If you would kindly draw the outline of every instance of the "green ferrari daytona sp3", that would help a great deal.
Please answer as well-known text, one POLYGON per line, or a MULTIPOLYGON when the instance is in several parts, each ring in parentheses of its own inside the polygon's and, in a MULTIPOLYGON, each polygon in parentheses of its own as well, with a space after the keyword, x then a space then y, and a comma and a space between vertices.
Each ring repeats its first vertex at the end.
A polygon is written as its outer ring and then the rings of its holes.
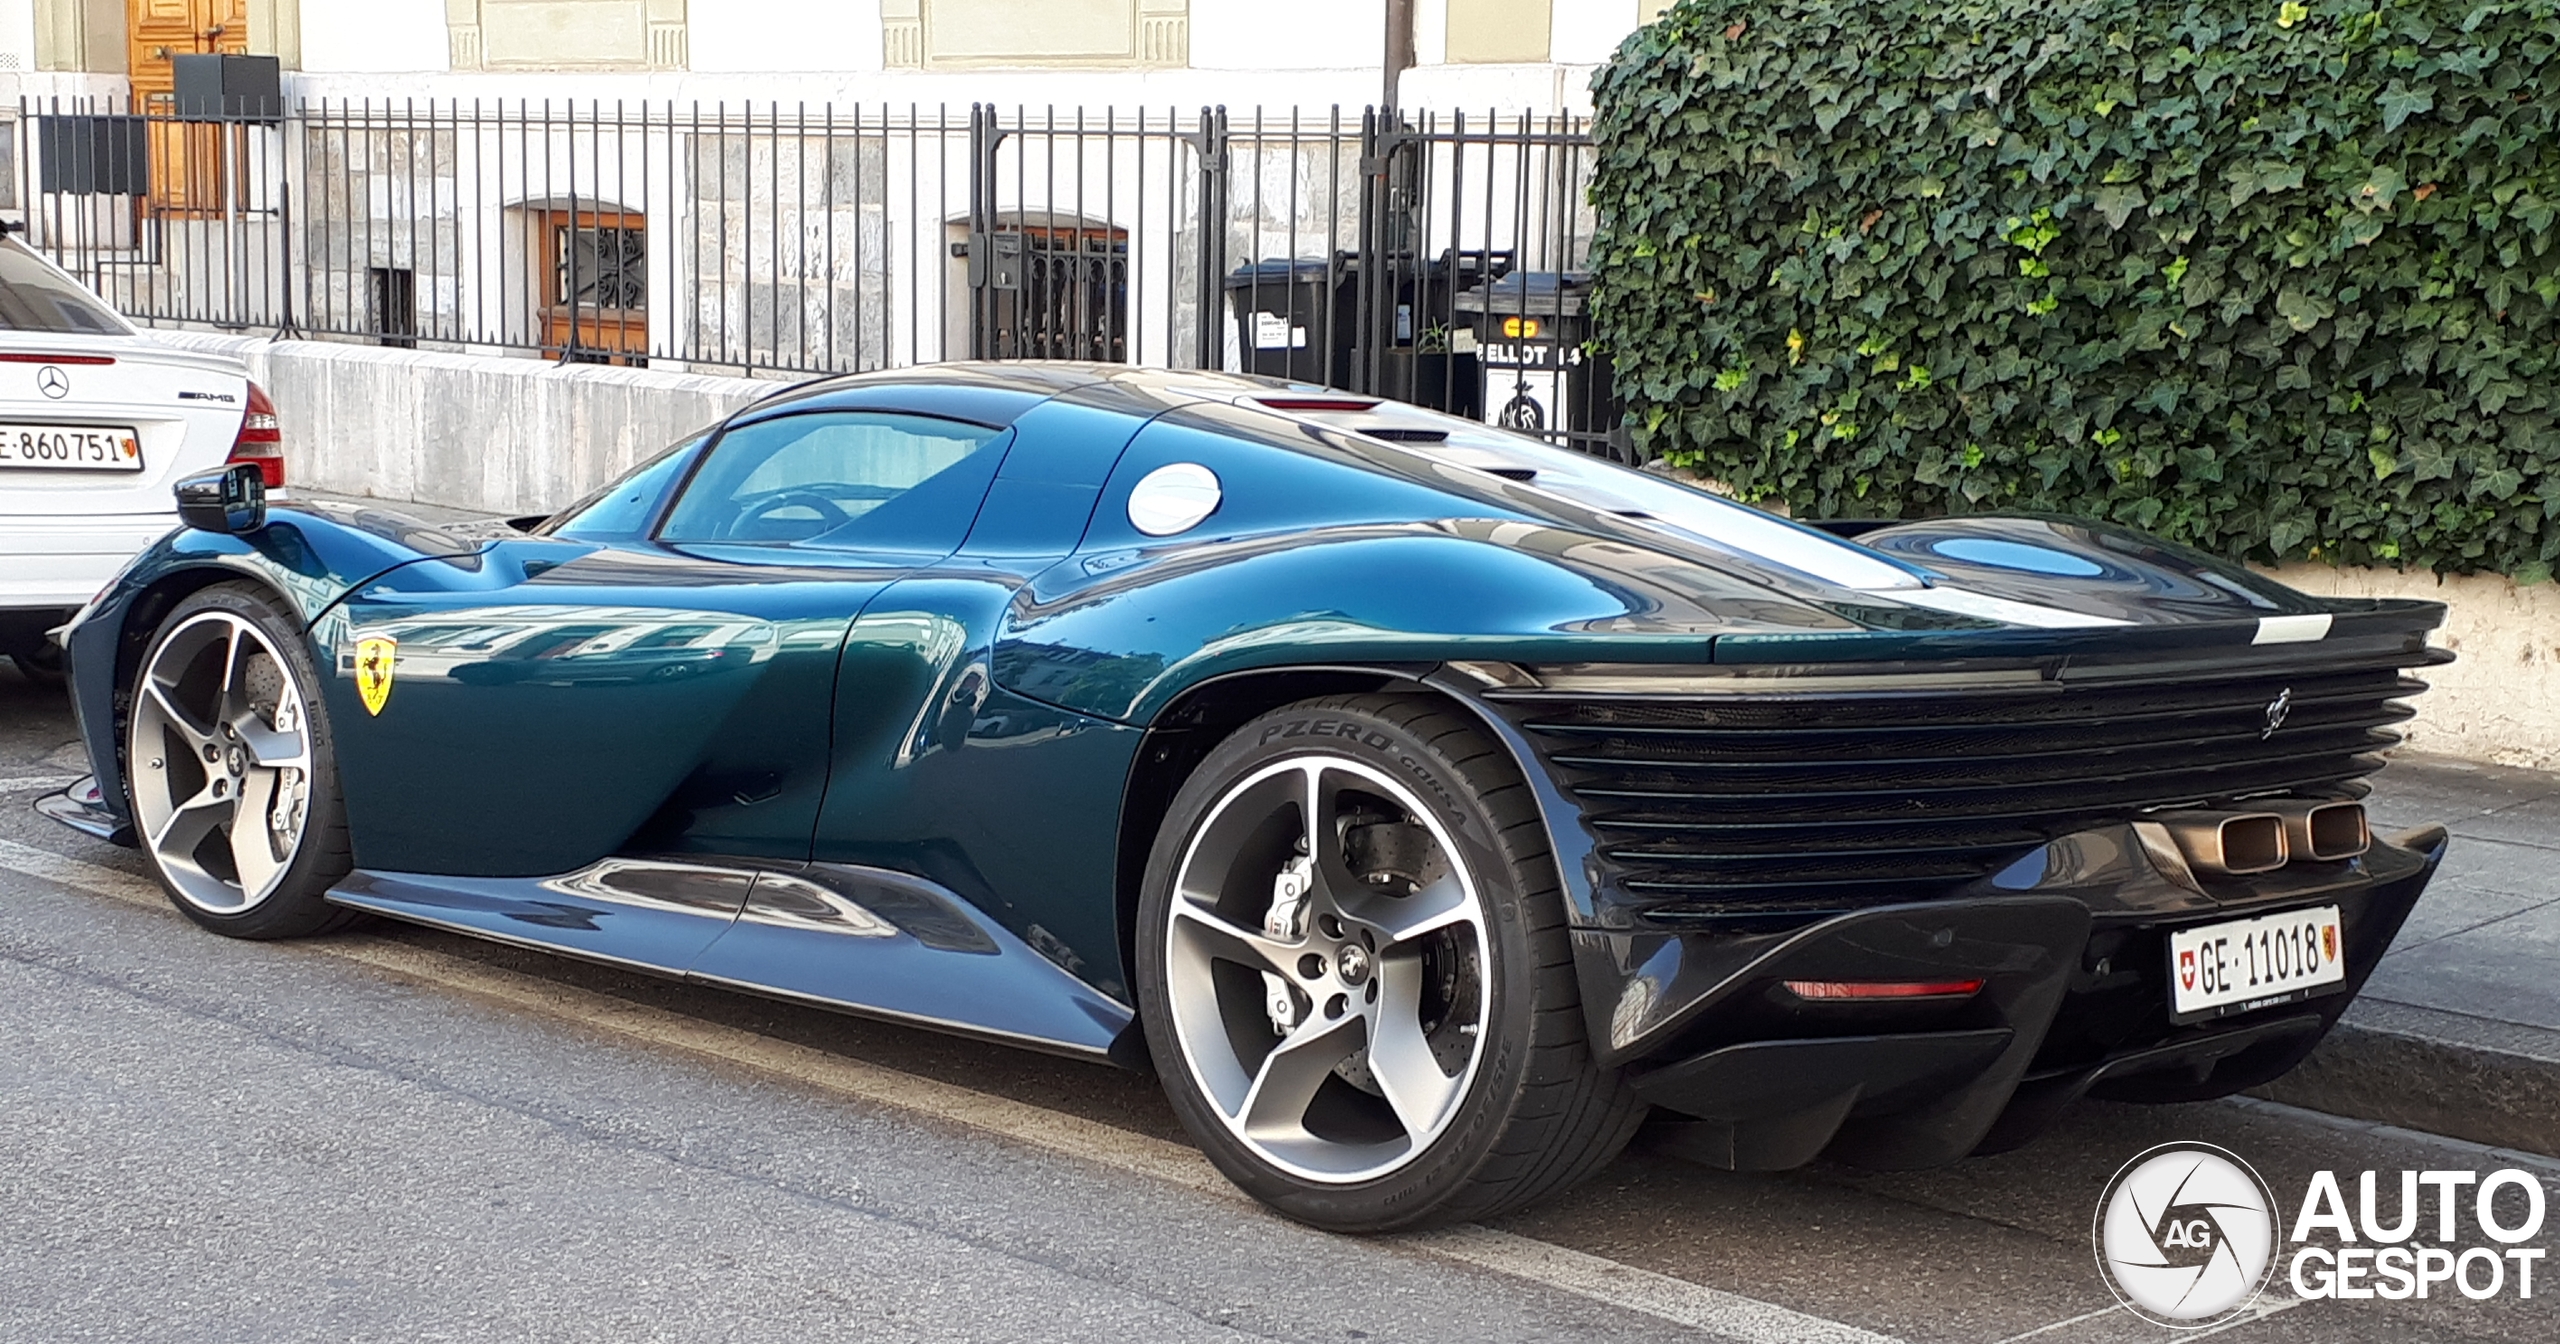
POLYGON ((2016 515, 1799 525, 1675 482, 1472 423, 1320 389, 1231 376, 1009 363, 822 380, 760 401, 552 517, 438 529, 381 508, 265 504, 251 469, 181 484, 184 527, 138 559, 68 629, 69 672, 94 777, 38 805, 65 824, 141 848, 180 911, 219 934, 277 939, 378 915, 823 1006, 1154 1070, 1206 1154, 1255 1197, 1318 1226, 1370 1232, 1487 1216, 1568 1186, 1608 1162, 1647 1118, 1693 1158, 1754 1170, 1830 1158, 1883 1169, 1938 1164, 2023 1143, 2080 1096, 2184 1102, 2264 1084, 2310 1053, 2383 955, 2445 851, 2443 830, 2371 836, 2360 800, 2435 652, 2436 604, 2313 599, 2239 567, 2113 526, 2016 515))

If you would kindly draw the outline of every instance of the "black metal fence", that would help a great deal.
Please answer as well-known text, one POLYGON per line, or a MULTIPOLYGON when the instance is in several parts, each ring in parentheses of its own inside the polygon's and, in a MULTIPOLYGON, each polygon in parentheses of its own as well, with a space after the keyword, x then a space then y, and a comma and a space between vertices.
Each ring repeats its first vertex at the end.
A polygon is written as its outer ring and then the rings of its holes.
POLYGON ((304 102, 261 117, 179 118, 171 110, 54 101, 21 105, 14 135, 16 194, 30 242, 141 321, 579 361, 646 363, 709 372, 826 373, 970 358, 1076 359, 1260 371, 1436 406, 1600 451, 1621 443, 1607 368, 1586 354, 1581 279, 1591 232, 1586 128, 1568 117, 1270 111, 403 102, 304 102))

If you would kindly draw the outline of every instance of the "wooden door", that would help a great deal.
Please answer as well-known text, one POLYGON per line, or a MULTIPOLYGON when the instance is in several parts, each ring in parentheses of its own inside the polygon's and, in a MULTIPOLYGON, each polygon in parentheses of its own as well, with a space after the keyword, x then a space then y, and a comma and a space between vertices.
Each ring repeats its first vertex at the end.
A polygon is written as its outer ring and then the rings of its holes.
MULTIPOLYGON (((135 110, 161 118, 174 117, 175 56, 189 54, 245 54, 248 46, 247 0, 128 0, 128 67, 135 110)), ((220 213, 230 198, 240 168, 236 132, 220 127, 161 120, 151 126, 153 187, 147 208, 162 214, 220 213)))
POLYGON ((541 244, 546 260, 542 296, 545 354, 570 361, 644 364, 648 346, 646 314, 647 251, 644 217, 630 212, 545 210, 536 215, 541 244))

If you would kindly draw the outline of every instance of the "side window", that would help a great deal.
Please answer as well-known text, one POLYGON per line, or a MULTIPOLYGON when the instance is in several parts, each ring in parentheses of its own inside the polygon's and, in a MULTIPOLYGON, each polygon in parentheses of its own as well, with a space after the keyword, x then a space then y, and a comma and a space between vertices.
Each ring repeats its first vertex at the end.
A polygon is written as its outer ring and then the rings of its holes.
POLYGON ((678 543, 788 544, 859 549, 933 550, 957 547, 993 474, 1005 431, 941 418, 872 411, 821 411, 781 416, 730 430, 719 438, 660 529, 659 540, 678 543))
POLYGON ((632 540, 644 534, 667 492, 680 476, 708 434, 699 434, 674 445, 613 484, 574 505, 539 530, 547 534, 582 541, 632 540))

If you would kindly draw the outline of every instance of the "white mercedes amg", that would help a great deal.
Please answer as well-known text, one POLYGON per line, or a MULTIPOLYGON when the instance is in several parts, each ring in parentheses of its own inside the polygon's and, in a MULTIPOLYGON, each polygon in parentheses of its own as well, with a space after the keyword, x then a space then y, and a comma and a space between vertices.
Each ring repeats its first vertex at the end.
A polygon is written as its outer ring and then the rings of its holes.
POLYGON ((138 330, 79 282, 12 238, 0 238, 0 649, 31 677, 49 680, 59 676, 60 656, 46 632, 68 621, 131 557, 177 525, 171 483, 230 461, 256 461, 271 491, 284 485, 281 438, 272 405, 235 358, 169 346, 138 330))

